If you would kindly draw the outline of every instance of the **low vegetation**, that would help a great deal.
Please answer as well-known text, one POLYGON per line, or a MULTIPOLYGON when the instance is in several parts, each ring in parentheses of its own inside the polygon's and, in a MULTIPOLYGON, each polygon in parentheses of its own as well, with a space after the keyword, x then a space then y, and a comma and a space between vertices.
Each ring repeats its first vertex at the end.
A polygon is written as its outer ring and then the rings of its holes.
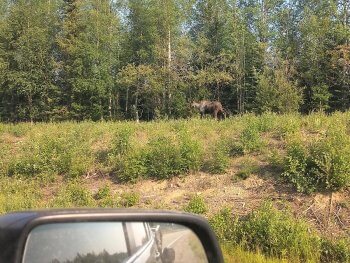
MULTIPOLYGON (((314 113, 309 116, 264 114, 259 116, 250 114, 234 117, 220 122, 210 119, 199 119, 150 122, 146 123, 122 122, 118 123, 106 122, 97 123, 87 122, 75 123, 71 122, 44 124, 0 124, 0 213, 26 209, 61 207, 146 207, 173 209, 168 205, 151 203, 152 197, 144 197, 134 185, 147 180, 164 182, 172 187, 189 175, 209 174, 214 181, 201 183, 203 189, 221 179, 224 174, 229 175, 227 184, 243 184, 255 177, 271 175, 270 179, 294 191, 308 195, 317 193, 346 191, 350 184, 350 113, 336 113, 329 115, 314 113), (106 178, 105 184, 93 185, 94 178, 106 178)), ((238 262, 268 262, 349 262, 349 241, 345 239, 329 239, 300 217, 296 219, 288 209, 275 209, 276 205, 266 204, 246 215, 233 216, 230 209, 213 212, 210 200, 193 189, 191 193, 183 194, 181 201, 175 196, 172 203, 178 209, 203 215, 209 219, 222 243, 228 262, 236 262, 231 258, 242 259, 238 262)), ((229 202, 223 202, 219 207, 234 205, 229 202)), ((220 189, 220 195, 225 196, 227 189, 220 189)))
MULTIPOLYGON (((257 210, 243 217, 234 216, 228 208, 224 209, 219 213, 213 216, 210 221, 220 240, 227 245, 226 250, 230 251, 230 247, 239 248, 274 258, 291 262, 348 262, 350 259, 350 244, 349 240, 330 241, 321 237, 309 228, 311 227, 302 220, 296 220, 286 209, 282 212, 277 210, 270 203, 266 203, 257 210)), ((257 262, 266 262, 263 257, 257 262)))
POLYGON ((346 127, 337 125, 326 130, 322 133, 306 142, 294 139, 287 144, 287 154, 285 160, 285 171, 282 175, 289 181, 296 186, 298 191, 310 193, 316 191, 323 191, 327 190, 334 191, 340 190, 350 185, 350 139, 346 127))
POLYGON ((207 207, 204 199, 201 197, 197 195, 195 195, 190 198, 188 205, 184 207, 184 211, 191 213, 199 214, 203 214, 207 212, 207 207))

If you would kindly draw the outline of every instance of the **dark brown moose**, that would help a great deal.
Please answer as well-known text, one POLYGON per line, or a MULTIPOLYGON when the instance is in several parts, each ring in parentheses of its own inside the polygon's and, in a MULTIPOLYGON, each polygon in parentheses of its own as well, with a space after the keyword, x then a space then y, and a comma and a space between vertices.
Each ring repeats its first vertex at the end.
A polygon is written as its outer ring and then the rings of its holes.
POLYGON ((226 118, 226 112, 223 107, 222 104, 218 101, 210 101, 205 100, 198 102, 194 102, 190 105, 193 107, 199 110, 201 117, 202 119, 206 113, 212 115, 213 118, 221 120, 226 118))

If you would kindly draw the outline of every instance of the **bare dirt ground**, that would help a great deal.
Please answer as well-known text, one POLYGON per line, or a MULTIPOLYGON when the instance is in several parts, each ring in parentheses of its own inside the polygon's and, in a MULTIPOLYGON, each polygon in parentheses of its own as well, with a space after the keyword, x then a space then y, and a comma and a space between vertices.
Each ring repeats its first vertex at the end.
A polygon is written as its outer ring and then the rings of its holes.
POLYGON ((181 177, 175 177, 171 179, 161 181, 143 180, 133 184, 120 184, 116 183, 108 177, 104 176, 90 176, 85 179, 85 184, 91 191, 96 192, 102 185, 109 183, 114 193, 135 192, 140 195, 140 200, 136 207, 141 208, 149 208, 173 210, 183 210, 192 196, 196 194, 203 197, 208 207, 208 211, 205 216, 209 217, 224 207, 228 207, 232 209, 232 213, 238 215, 245 215, 258 208, 264 201, 272 201, 276 207, 280 209, 288 208, 298 218, 303 218, 311 224, 321 233, 330 237, 343 236, 350 236, 350 189, 332 195, 327 193, 307 195, 298 193, 290 186, 284 183, 275 176, 278 172, 267 166, 263 161, 259 161, 259 171, 248 178, 244 180, 237 180, 235 175, 239 169, 240 158, 235 158, 228 172, 224 174, 214 175, 200 172, 181 177))

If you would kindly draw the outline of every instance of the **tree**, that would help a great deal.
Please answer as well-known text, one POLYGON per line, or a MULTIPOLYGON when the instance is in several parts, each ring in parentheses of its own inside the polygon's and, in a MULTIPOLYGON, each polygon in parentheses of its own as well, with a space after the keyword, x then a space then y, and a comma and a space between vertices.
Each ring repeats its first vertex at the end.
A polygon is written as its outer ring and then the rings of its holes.
POLYGON ((258 112, 264 112, 269 111, 279 113, 287 113, 299 111, 299 107, 302 102, 302 91, 298 88, 296 84, 288 80, 283 69, 279 69, 273 70, 265 67, 264 71, 257 76, 258 81, 256 99, 258 112))
POLYGON ((61 84, 65 91, 66 96, 64 99, 71 117, 75 119, 84 119, 101 120, 107 117, 113 119, 112 109, 115 89, 115 83, 114 76, 117 72, 118 64, 119 23, 117 14, 113 12, 109 0, 91 0, 83 2, 70 0, 65 3, 65 16, 62 26, 62 31, 58 39, 61 55, 61 59, 62 69, 60 73, 61 84))
POLYGON ((311 109, 313 110, 320 111, 324 111, 329 109, 329 101, 331 97, 331 93, 327 90, 329 90, 329 87, 327 85, 323 84, 323 85, 311 87, 312 94, 311 97, 311 109))
POLYGON ((161 99, 161 76, 158 69, 153 67, 149 65, 135 65, 129 64, 121 70, 118 74, 118 84, 125 88, 126 100, 126 112, 131 112, 132 117, 138 122, 140 119, 144 119, 148 120, 153 119, 159 117, 159 110, 161 106, 160 97, 161 99), (129 100, 132 103, 129 107, 129 100))
POLYGON ((2 23, 0 35, 0 42, 2 47, 0 51, 0 63, 2 70, 2 84, 0 89, 1 105, 2 106, 1 115, 3 120, 14 121, 23 121, 48 120, 57 100, 58 90, 54 82, 55 74, 55 65, 52 51, 54 44, 54 40, 53 35, 55 34, 57 17, 55 10, 57 6, 57 1, 51 1, 49 4, 44 1, 18 1, 6 12, 6 16, 2 23))

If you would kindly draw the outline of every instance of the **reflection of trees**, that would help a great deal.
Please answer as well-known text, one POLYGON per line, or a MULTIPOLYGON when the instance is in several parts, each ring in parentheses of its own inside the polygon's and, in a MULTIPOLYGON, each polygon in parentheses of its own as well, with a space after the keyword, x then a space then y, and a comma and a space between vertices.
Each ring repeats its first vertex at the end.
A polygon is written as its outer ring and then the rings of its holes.
MULTIPOLYGON (((116 253, 111 255, 106 251, 105 250, 97 255, 94 253, 89 253, 85 255, 81 255, 78 253, 74 259, 70 260, 64 261, 64 263, 121 263, 125 261, 128 257, 128 254, 125 252, 120 253, 116 253)), ((59 260, 55 259, 50 263, 61 263, 59 260)))

